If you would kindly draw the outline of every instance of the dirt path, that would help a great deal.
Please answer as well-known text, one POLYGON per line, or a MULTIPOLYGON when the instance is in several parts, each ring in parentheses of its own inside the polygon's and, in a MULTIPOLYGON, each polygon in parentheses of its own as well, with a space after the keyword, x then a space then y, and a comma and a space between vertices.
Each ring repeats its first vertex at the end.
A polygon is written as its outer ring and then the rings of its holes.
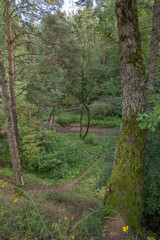
MULTIPOLYGON (((55 122, 54 128, 55 126, 55 131, 58 133, 79 133, 80 128, 80 124, 78 123, 74 123, 64 126, 63 126, 57 122, 55 122)), ((119 131, 119 129, 117 128, 104 128, 94 127, 90 127, 89 129, 89 133, 94 133, 100 135, 117 135, 119 131)), ((87 131, 86 130, 86 127, 83 127, 83 132, 87 131)))
POLYGON ((92 169, 96 164, 98 162, 104 157, 105 153, 103 153, 87 170, 82 174, 76 178, 71 182, 64 183, 63 185, 51 186, 48 187, 44 186, 34 188, 36 187, 34 186, 26 186, 26 190, 29 191, 34 191, 36 193, 40 193, 47 190, 51 190, 60 191, 58 192, 66 191, 74 187, 74 185, 92 169))
POLYGON ((74 187, 75 184, 79 181, 80 181, 80 179, 86 175, 89 171, 89 170, 93 168, 97 162, 99 162, 104 156, 104 152, 89 168, 81 175, 73 180, 72 182, 63 184, 64 185, 58 186, 56 188, 54 187, 55 190, 60 191, 65 191, 73 187, 74 187))

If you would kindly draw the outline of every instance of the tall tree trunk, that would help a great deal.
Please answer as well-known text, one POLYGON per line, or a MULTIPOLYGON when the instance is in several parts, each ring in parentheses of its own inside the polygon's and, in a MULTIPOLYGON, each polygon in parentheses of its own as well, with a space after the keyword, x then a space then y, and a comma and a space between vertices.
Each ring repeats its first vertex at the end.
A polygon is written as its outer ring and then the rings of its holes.
POLYGON ((23 187, 24 185, 24 184, 21 165, 19 157, 19 152, 17 144, 16 137, 13 120, 13 114, 11 109, 10 100, 9 96, 8 91, 7 81, 5 75, 5 70, 2 61, 1 51, 0 53, 0 91, 2 98, 3 105, 5 116, 5 123, 7 134, 10 152, 11 159, 15 177, 15 183, 17 187, 17 189, 16 190, 23 187))
POLYGON ((150 58, 149 71, 148 75, 149 85, 149 89, 152 90, 153 90, 153 84, 156 79, 156 69, 157 65, 158 49, 160 34, 160 0, 154 0, 153 20, 152 25, 151 43, 150 50, 150 58))
POLYGON ((122 89, 122 127, 117 140, 117 146, 115 156, 115 164, 113 168, 111 176, 106 187, 105 202, 113 207, 117 207, 128 225, 134 230, 140 230, 141 215, 142 211, 141 200, 145 159, 145 149, 146 143, 145 130, 141 130, 136 119, 139 114, 144 112, 146 107, 146 90, 145 86, 146 80, 145 71, 142 58, 141 49, 140 35, 138 23, 137 6, 137 0, 117 0, 115 9, 116 13, 119 39, 119 56, 121 77, 122 89))
POLYGON ((19 148, 19 139, 18 128, 18 124, 16 110, 15 90, 14 72, 14 64, 13 47, 12 30, 10 15, 10 3, 8 0, 7 5, 7 17, 8 15, 7 22, 7 31, 8 47, 8 51, 9 69, 9 74, 10 86, 11 104, 12 111, 13 115, 13 119, 15 132, 17 144, 18 150, 19 148))

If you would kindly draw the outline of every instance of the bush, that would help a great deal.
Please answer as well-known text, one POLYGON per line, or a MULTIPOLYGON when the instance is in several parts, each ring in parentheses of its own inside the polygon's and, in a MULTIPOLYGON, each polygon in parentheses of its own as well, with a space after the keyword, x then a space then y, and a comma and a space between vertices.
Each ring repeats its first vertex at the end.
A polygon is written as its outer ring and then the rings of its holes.
POLYGON ((116 116, 121 117, 122 115, 121 110, 122 112, 121 100, 119 99, 115 99, 111 98, 113 99, 109 99, 105 102, 96 102, 92 104, 90 110, 91 108, 91 117, 94 119, 104 119, 108 116, 116 116))
POLYGON ((79 123, 80 121, 80 115, 79 115, 64 113, 65 114, 61 114, 57 116, 57 122, 61 124, 63 126, 67 125, 71 123, 79 123))
POLYGON ((11 166, 10 154, 9 149, 7 136, 6 136, 2 138, 0 138, 0 167, 4 167, 11 166))
POLYGON ((96 155, 101 153, 103 147, 95 145, 95 139, 93 145, 91 140, 89 145, 84 142, 80 140, 76 135, 69 134, 65 135, 61 135, 54 133, 49 135, 45 135, 41 136, 39 140, 40 144, 40 149, 41 149, 40 153, 35 155, 34 157, 29 160, 29 168, 39 173, 44 177, 48 177, 54 179, 56 179, 60 181, 65 178, 67 181, 73 179, 88 168, 94 161, 94 158, 96 155))
POLYGON ((97 126, 103 128, 108 128, 106 127, 110 128, 115 127, 119 127, 121 123, 121 119, 117 117, 108 117, 104 120, 91 120, 90 125, 91 126, 97 126))
POLYGON ((144 221, 145 221, 153 227, 158 227, 160 222, 160 171, 160 163, 159 159, 160 153, 160 133, 156 133, 152 134, 149 134, 148 137, 147 146, 146 163, 144 177, 143 198, 143 217, 144 221))

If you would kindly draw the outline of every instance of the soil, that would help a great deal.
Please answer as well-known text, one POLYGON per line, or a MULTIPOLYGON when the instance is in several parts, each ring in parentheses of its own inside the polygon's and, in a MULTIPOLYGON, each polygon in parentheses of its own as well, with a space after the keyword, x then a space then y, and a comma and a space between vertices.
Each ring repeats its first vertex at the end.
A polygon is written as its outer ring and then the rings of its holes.
MULTIPOLYGON (((80 129, 80 124, 78 123, 74 123, 67 125, 63 126, 57 122, 55 122, 54 126, 56 133, 64 133, 62 134, 69 133, 79 133, 80 129)), ((90 127, 89 129, 89 133, 94 133, 100 135, 117 135, 119 131, 119 128, 102 128, 98 127, 94 126, 96 127, 90 127)), ((83 127, 83 132, 87 131, 86 130, 86 127, 83 127)))

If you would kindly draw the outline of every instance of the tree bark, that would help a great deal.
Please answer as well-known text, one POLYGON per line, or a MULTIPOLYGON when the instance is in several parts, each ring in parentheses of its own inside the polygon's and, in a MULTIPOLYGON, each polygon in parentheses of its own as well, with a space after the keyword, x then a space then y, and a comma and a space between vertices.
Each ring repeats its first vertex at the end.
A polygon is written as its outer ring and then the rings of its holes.
POLYGON ((17 144, 18 150, 19 148, 19 140, 18 127, 18 123, 16 111, 15 89, 14 72, 14 64, 13 47, 12 30, 10 15, 10 3, 8 0, 7 5, 7 17, 8 15, 7 22, 7 30, 8 48, 8 52, 9 70, 9 74, 10 86, 11 104, 12 111, 13 115, 13 119, 15 132, 17 144))
POLYGON ((122 127, 117 140, 117 144, 115 156, 115 164, 113 168, 111 176, 107 184, 105 196, 105 203, 117 208, 128 225, 134 230, 140 230, 141 215, 142 211, 141 206, 141 197, 142 193, 143 177, 145 158, 145 148, 146 144, 145 137, 145 130, 140 129, 137 120, 136 120, 139 114, 145 112, 146 104, 146 90, 145 86, 146 80, 145 71, 142 58, 141 49, 140 35, 138 23, 137 4, 137 0, 117 0, 115 8, 118 28, 119 42, 119 56, 122 90, 122 127))
POLYGON ((157 65, 158 49, 159 41, 160 35, 159 37, 160 31, 160 0, 154 0, 153 20, 152 25, 151 43, 150 48, 150 58, 149 71, 148 75, 149 87, 150 90, 153 90, 153 83, 155 82, 156 78, 156 69, 157 65))
POLYGON ((16 137, 13 120, 13 114, 11 109, 10 100, 9 96, 8 91, 7 81, 5 75, 5 70, 2 61, 1 51, 0 54, 0 91, 2 98, 3 105, 5 116, 5 123, 7 134, 10 152, 11 159, 15 177, 15 182, 16 186, 18 189, 23 187, 24 185, 24 184, 21 165, 19 157, 19 152, 17 144, 16 137))

